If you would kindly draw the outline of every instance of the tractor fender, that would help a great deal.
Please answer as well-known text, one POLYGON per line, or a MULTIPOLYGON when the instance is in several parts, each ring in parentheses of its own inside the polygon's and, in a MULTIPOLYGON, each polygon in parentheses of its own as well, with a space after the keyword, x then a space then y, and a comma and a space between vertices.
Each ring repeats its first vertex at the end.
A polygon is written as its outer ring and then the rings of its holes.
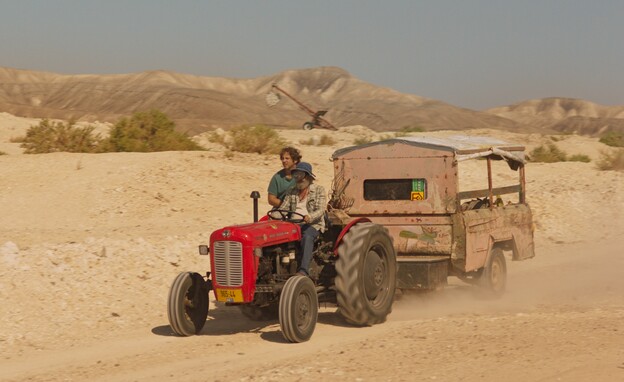
POLYGON ((333 252, 335 256, 338 256, 338 248, 345 234, 349 231, 351 227, 359 223, 366 222, 371 222, 370 218, 362 217, 361 218, 357 218, 351 221, 343 228, 338 236, 336 241, 334 244, 333 252))

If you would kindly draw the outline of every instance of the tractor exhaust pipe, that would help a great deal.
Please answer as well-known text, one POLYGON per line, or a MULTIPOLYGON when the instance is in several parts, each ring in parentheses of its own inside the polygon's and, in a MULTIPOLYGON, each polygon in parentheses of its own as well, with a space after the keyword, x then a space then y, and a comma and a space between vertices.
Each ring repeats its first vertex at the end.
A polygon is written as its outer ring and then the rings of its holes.
POLYGON ((254 222, 257 222, 258 220, 258 200, 260 197, 260 193, 257 191, 252 191, 250 197, 251 198, 253 199, 253 214, 254 222))

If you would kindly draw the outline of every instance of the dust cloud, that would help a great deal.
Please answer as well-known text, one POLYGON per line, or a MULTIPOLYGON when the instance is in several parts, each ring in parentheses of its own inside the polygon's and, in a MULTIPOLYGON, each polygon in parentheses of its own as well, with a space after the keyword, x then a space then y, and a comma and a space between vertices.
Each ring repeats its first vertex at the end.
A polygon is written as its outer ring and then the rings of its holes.
POLYGON ((389 320, 401 321, 421 318, 425 319, 466 314, 489 314, 521 312, 556 305, 560 306, 571 305, 589 308, 598 305, 624 304, 624 279, 621 274, 624 269, 624 257, 621 252, 624 247, 624 238, 615 238, 596 243, 554 244, 546 245, 536 251, 539 255, 532 259, 519 262, 510 260, 506 255, 508 276, 506 293, 499 298, 488 298, 479 293, 478 288, 467 284, 454 277, 450 277, 448 286, 440 290, 428 292, 409 292, 398 296, 389 320))

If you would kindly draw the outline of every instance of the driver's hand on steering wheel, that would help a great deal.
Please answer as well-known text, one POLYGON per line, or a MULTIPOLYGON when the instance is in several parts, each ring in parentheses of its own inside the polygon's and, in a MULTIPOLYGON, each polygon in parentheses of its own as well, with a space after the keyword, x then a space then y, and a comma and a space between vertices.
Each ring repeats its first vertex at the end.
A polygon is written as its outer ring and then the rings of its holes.
POLYGON ((306 215, 303 220, 304 220, 305 223, 309 223, 311 219, 309 215, 306 215))

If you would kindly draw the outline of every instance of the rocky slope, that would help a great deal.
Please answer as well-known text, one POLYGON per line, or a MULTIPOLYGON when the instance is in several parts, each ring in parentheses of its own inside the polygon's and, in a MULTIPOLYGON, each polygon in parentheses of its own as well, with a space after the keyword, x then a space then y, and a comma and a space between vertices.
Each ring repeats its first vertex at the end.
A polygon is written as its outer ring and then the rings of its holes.
POLYGON ((578 99, 562 98, 546 98, 521 102, 513 105, 494 108, 486 110, 488 113, 513 120, 520 124, 535 126, 546 131, 551 130, 563 133, 569 133, 593 136, 599 136, 604 133, 610 131, 624 132, 624 106, 605 106, 578 99))

